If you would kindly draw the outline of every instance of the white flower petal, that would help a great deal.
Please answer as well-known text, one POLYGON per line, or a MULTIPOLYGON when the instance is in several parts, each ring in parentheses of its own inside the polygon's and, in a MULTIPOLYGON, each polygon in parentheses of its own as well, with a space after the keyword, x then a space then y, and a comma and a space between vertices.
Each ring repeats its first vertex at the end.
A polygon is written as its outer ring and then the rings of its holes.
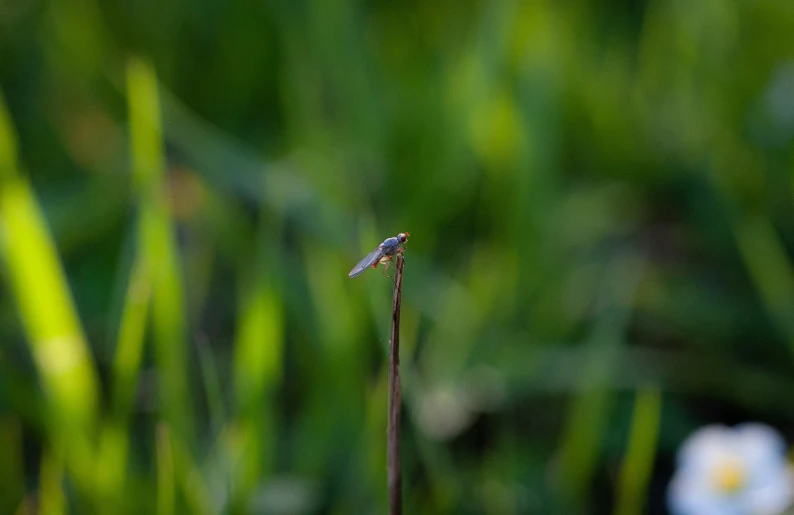
POLYGON ((705 462, 709 462, 716 456, 724 454, 726 448, 730 448, 731 434, 731 430, 725 426, 719 425, 709 425, 701 428, 696 431, 685 440, 680 449, 678 455, 678 459, 679 465, 689 465, 700 466, 705 462))
POLYGON ((786 445, 781 436, 773 429, 766 425, 755 423, 747 423, 731 428, 720 425, 706 426, 696 431, 682 444, 677 457, 678 468, 668 488, 668 505, 673 515, 779 515, 791 504, 794 497, 794 474, 787 466, 785 457, 786 445))
POLYGON ((777 473, 777 468, 785 466, 785 457, 786 447, 785 442, 777 432, 768 426, 756 423, 747 423, 736 426, 734 430, 735 440, 734 447, 737 453, 741 455, 751 471, 760 473, 773 470, 777 473))
POLYGON ((771 481, 749 488, 745 494, 745 503, 750 513, 761 515, 776 515, 781 513, 790 506, 794 495, 794 486, 792 474, 790 470, 785 470, 780 473, 771 481))
POLYGON ((719 496, 713 489, 709 489, 705 483, 690 477, 677 476, 673 480, 668 491, 668 505, 671 515, 745 515, 741 505, 734 500, 719 496))

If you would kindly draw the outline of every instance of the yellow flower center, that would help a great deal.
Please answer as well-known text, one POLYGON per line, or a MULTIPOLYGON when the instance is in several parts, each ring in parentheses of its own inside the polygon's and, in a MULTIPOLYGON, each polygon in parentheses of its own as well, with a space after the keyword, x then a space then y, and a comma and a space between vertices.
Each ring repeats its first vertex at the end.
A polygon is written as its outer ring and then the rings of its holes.
POLYGON ((718 489, 727 493, 732 493, 742 488, 745 482, 745 471, 738 460, 730 459, 732 460, 725 460, 716 468, 714 480, 718 489))

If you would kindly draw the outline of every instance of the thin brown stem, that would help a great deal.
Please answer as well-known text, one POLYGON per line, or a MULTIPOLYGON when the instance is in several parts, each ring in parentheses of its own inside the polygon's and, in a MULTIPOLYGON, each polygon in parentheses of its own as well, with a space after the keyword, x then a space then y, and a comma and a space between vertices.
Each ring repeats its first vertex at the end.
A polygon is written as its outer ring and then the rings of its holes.
POLYGON ((400 515, 402 511, 401 478, 400 443, 401 393, 399 343, 399 336, 402 278, 404 262, 402 254, 397 254, 395 268, 395 284, 393 300, 392 323, 389 353, 389 394, 387 440, 387 454, 389 509, 390 515, 400 515))

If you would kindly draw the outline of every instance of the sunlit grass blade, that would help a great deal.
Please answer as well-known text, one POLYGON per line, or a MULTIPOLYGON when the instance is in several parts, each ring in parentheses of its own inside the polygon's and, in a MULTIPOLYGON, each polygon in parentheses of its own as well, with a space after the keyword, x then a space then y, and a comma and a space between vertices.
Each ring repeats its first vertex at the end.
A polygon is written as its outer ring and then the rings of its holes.
POLYGON ((102 425, 99 436, 94 474, 94 485, 97 498, 96 503, 104 510, 124 513, 123 503, 123 489, 125 485, 126 471, 129 447, 127 428, 117 420, 109 420, 102 425))
POLYGON ((244 289, 237 329, 234 360, 234 388, 236 408, 236 437, 233 442, 240 447, 232 452, 237 458, 233 471, 235 475, 233 494, 238 502, 245 500, 252 491, 261 476, 272 474, 275 463, 276 445, 274 391, 282 379, 283 331, 283 307, 279 295, 264 269, 264 260, 260 258, 256 273, 257 277, 251 286, 245 287, 246 281, 240 282, 244 289))
POLYGON ((138 230, 139 235, 135 251, 135 258, 130 272, 122 310, 112 371, 111 412, 108 420, 103 426, 100 435, 98 460, 96 470, 97 489, 103 496, 109 507, 118 506, 123 494, 128 458, 129 446, 128 421, 136 391, 145 340, 147 321, 152 284, 147 252, 142 243, 142 229, 139 225, 138 230))
POLYGON ((28 182, 21 174, 13 128, 2 97, 0 97, 0 220, 3 230, 2 252, 8 272, 7 276, 32 353, 37 368, 49 400, 50 429, 53 439, 54 451, 66 460, 66 465, 76 476, 78 488, 89 488, 93 454, 87 435, 95 423, 98 389, 96 373, 59 258, 41 209, 28 182))
POLYGON ((172 515, 175 511, 175 471, 174 456, 171 432, 167 424, 162 423, 158 425, 156 435, 156 450, 157 454, 156 458, 157 468, 157 515, 172 515))
POLYGON ((181 266, 164 181, 164 161, 157 78, 153 69, 145 62, 133 59, 128 63, 127 76, 133 174, 140 196, 140 214, 139 253, 151 268, 152 291, 151 295, 155 352, 157 362, 161 410, 175 436, 192 440, 192 405, 188 387, 186 335, 181 266))
POLYGON ((38 497, 39 505, 39 512, 43 515, 61 515, 66 513, 66 502, 63 487, 63 477, 62 466, 58 459, 48 450, 42 454, 39 475, 39 493, 38 497))
POLYGON ((648 388, 637 392, 627 452, 621 469, 615 515, 639 515, 644 513, 643 508, 655 458, 661 414, 661 395, 658 388, 648 388))
POLYGON ((125 298, 119 330, 117 346, 113 364, 113 412, 120 420, 124 420, 129 414, 137 383, 137 375, 140 368, 143 350, 151 286, 149 271, 149 265, 139 258, 133 265, 125 298))
POLYGON ((95 473, 97 490, 110 507, 117 506, 122 499, 127 467, 129 445, 128 420, 137 385, 137 377, 141 363, 144 341, 150 289, 149 267, 138 257, 132 268, 121 317, 117 346, 113 366, 112 402, 110 417, 102 427, 100 434, 98 453, 95 473))

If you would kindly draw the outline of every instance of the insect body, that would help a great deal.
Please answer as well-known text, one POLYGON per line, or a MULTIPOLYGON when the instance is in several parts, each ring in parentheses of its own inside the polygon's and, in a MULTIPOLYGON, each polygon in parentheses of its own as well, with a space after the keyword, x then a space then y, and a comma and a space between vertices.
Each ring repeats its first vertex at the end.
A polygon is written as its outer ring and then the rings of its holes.
POLYGON ((386 271, 394 256, 398 253, 402 253, 404 246, 410 233, 399 233, 396 237, 388 238, 375 249, 366 256, 353 268, 349 274, 350 279, 360 275, 370 267, 375 268, 381 263, 387 263, 382 271, 387 277, 386 271))

